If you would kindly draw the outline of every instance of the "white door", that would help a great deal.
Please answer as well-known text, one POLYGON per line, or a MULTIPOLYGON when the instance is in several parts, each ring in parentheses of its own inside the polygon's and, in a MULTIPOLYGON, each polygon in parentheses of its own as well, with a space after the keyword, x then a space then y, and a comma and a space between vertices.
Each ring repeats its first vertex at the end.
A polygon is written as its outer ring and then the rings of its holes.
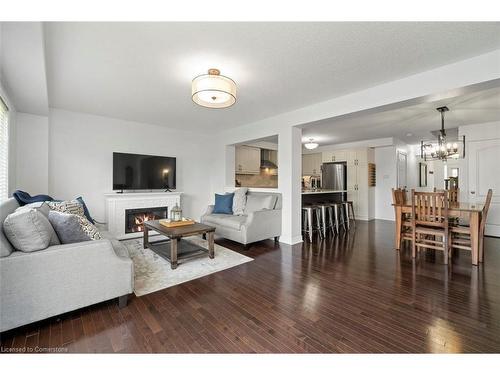
POLYGON ((465 155, 468 155, 468 201, 479 203, 484 203, 488 189, 492 188, 493 192, 491 205, 488 214, 485 234, 500 237, 500 168, 498 164, 500 156, 500 139, 493 139, 495 140, 475 141, 468 142, 465 155))
POLYGON ((407 157, 406 153, 399 151, 397 153, 397 187, 400 188, 406 188, 407 186, 407 157))

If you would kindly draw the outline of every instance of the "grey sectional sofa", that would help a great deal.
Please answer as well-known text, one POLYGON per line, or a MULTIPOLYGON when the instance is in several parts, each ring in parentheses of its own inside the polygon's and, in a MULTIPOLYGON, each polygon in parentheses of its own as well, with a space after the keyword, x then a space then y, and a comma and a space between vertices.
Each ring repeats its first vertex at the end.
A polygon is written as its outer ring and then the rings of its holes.
POLYGON ((0 332, 4 331, 100 302, 119 297, 119 304, 124 306, 128 294, 132 293, 134 279, 133 264, 124 245, 107 234, 102 233, 106 239, 62 245, 51 246, 44 250, 32 252, 16 251, 4 235, 3 228, 4 219, 19 207, 15 199, 11 198, 0 204, 0 244, 1 248, 0 267, 0 332))
POLYGON ((214 205, 210 205, 205 213, 201 218, 201 222, 207 225, 216 227, 216 235, 247 245, 254 242, 272 238, 278 240, 281 233, 281 229, 282 201, 280 193, 257 192, 247 192, 247 200, 249 196, 259 197, 263 199, 270 196, 273 197, 273 203, 271 208, 253 211, 246 210, 244 215, 239 216, 226 214, 213 214, 214 205))

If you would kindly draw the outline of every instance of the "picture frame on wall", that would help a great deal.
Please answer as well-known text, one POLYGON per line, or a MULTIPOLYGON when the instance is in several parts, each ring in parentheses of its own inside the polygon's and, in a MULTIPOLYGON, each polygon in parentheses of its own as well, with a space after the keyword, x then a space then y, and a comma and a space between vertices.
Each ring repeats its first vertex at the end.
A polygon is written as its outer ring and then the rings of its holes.
POLYGON ((427 164, 422 162, 420 162, 419 165, 419 187, 427 187, 427 164))

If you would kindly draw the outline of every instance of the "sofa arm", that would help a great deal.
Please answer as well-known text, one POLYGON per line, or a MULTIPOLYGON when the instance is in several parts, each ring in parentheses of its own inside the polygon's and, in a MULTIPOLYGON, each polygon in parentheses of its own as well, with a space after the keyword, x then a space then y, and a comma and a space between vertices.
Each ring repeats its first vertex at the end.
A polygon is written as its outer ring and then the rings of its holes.
POLYGON ((258 241, 269 238, 275 237, 279 237, 281 234, 282 210, 261 210, 249 213, 247 219, 243 225, 246 229, 247 243, 258 241))
POLYGON ((204 215, 202 216, 206 215, 208 215, 212 214, 213 211, 215 206, 213 205, 209 205, 207 208, 207 209, 204 215))

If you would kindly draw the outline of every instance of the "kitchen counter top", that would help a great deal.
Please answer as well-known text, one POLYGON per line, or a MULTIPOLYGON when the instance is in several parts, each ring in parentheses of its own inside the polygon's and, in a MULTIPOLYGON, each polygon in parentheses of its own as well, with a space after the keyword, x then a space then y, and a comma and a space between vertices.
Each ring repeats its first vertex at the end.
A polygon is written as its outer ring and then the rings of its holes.
POLYGON ((345 193, 348 191, 346 190, 336 190, 322 189, 319 189, 315 190, 303 190, 302 193, 303 195, 310 194, 322 194, 339 193, 345 193))

